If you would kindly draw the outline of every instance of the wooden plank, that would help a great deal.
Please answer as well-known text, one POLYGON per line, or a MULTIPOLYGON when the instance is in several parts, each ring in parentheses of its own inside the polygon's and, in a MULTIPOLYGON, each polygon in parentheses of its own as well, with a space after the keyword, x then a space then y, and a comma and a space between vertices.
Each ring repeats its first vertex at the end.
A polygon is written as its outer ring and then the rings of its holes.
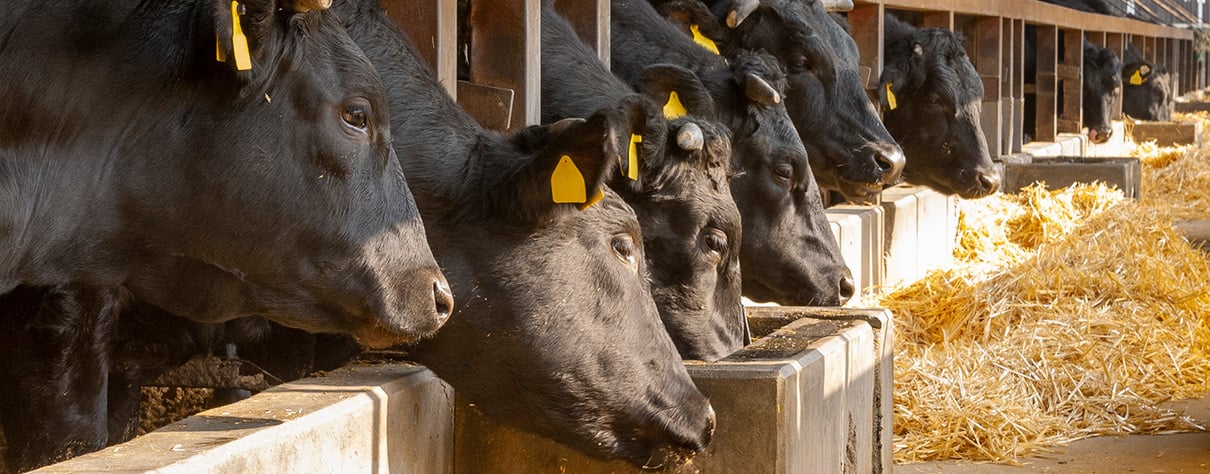
POLYGON ((594 47, 607 68, 610 64, 610 0, 555 0, 555 9, 570 21, 581 38, 588 44, 594 47))
MULTIPOLYGON (((1119 59, 1124 59, 1127 35, 1120 33, 1107 33, 1105 43, 1107 48, 1113 51, 1119 59)), ((1121 120, 1122 116, 1121 110, 1122 108, 1122 96, 1120 92, 1115 96, 1111 117, 1112 120, 1121 120)))
POLYGON ((1036 109, 1035 114, 1036 124, 1034 141, 1053 142, 1057 135, 1056 121, 1057 91, 1057 68, 1058 30, 1055 26, 1039 25, 1036 28, 1037 32, 1036 55, 1036 109))
POLYGON ((885 8, 881 5, 861 5, 855 7, 848 15, 851 28, 851 33, 858 47, 860 58, 859 63, 862 69, 870 71, 869 77, 865 85, 871 100, 877 103, 877 93, 876 89, 884 62, 884 36, 885 8))
POLYGON ((1013 20, 1013 33, 1014 39, 1013 44, 1013 65, 1014 69, 1012 79, 1014 84, 1013 91, 1013 114, 1012 123, 1015 125, 1013 129, 1011 153, 1018 153, 1022 151, 1024 135, 1023 131, 1024 113, 1024 97, 1025 93, 1024 86, 1024 30, 1025 24, 1023 20, 1013 20))
POLYGON ((452 97, 457 98, 457 0, 381 0, 381 4, 388 16, 404 30, 419 50, 422 56, 441 84, 452 97))
POLYGON ((470 7, 469 22, 471 26, 470 65, 470 79, 472 83, 514 91, 508 129, 540 123, 540 0, 493 0, 472 2, 470 7))
POLYGON ((888 8, 934 12, 952 12, 963 15, 1005 17, 1023 20, 1028 23, 1037 24, 1048 24, 1064 28, 1100 31, 1114 31, 1149 36, 1193 39, 1192 32, 1184 29, 1154 24, 1125 18, 1082 12, 1033 0, 996 1, 978 0, 855 0, 855 5, 868 4, 884 5, 888 8))
POLYGON ((1059 74, 1063 82, 1062 91, 1063 97, 1062 101, 1063 105, 1059 117, 1058 131, 1066 133, 1080 133, 1082 121, 1082 84, 1083 54, 1083 31, 1078 29, 1064 29, 1061 36, 1064 43, 1062 63, 1064 72, 1075 70, 1075 74, 1059 74))
POLYGON ((1001 18, 1001 88, 1000 92, 1001 114, 1001 124, 1000 155, 1010 153, 1013 148, 1013 137, 1019 127, 1015 119, 1016 113, 1016 104, 1014 99, 1016 94, 1015 71, 1015 59, 1014 44, 1018 39, 1015 35, 1015 30, 1013 20, 1006 18, 1001 18))
POLYGON ((495 130, 507 130, 512 120, 514 97, 514 89, 500 88, 476 84, 466 81, 457 81, 459 105, 483 127, 495 130))
POLYGON ((940 12, 925 12, 923 15, 923 26, 926 28, 940 28, 952 31, 955 27, 955 14, 951 11, 944 11, 940 12))
POLYGON ((974 43, 973 62, 983 81, 985 92, 982 106, 983 114, 981 120, 989 151, 994 156, 1002 155, 1001 138, 1003 134, 1001 100, 1003 93, 1001 89, 1003 54, 1001 19, 997 17, 978 17, 973 19, 974 34, 968 37, 967 45, 974 43))

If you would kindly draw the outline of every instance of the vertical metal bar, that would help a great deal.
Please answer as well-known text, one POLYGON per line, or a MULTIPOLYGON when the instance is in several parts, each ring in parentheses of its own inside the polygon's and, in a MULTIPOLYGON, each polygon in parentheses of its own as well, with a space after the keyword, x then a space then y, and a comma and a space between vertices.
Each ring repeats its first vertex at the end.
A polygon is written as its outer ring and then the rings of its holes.
POLYGON ((1064 45, 1060 78, 1063 82, 1062 91, 1063 97, 1058 124, 1058 131, 1068 133, 1080 133, 1082 126, 1082 87, 1083 65, 1083 31, 1078 29, 1064 29, 1063 39, 1064 45))
POLYGON ((469 22, 472 28, 470 51, 470 82, 499 88, 510 89, 514 92, 508 128, 537 124, 540 119, 540 0, 473 0, 470 5, 469 22))
POLYGON ((1057 135, 1056 119, 1057 93, 1057 68, 1058 30, 1055 26, 1045 25, 1037 25, 1036 61, 1036 109, 1035 113, 1036 123, 1034 139, 1038 141, 1053 142, 1057 135))
POLYGON ((867 74, 865 86, 872 101, 877 101, 878 95, 876 89, 884 62, 884 35, 885 7, 880 4, 858 4, 848 15, 853 37, 859 50, 860 64, 863 74, 867 74))
POLYGON ((382 0, 381 4, 388 16, 406 32, 442 85, 451 96, 456 98, 457 90, 457 23, 457 0, 382 0))
POLYGON ((595 48, 604 64, 608 67, 610 63, 610 0, 555 0, 555 8, 562 15, 568 19, 584 41, 595 48))

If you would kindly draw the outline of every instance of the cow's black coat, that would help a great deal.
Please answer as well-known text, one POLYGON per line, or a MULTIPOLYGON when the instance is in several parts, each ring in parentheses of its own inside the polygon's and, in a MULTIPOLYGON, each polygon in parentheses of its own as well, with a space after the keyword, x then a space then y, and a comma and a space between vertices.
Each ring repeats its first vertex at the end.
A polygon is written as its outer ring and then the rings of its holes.
MULTIPOLYGON (((826 13, 823 3, 813 0, 762 0, 757 8, 730 32, 720 46, 730 58, 742 50, 764 50, 775 56, 787 69, 786 107, 807 150, 815 177, 822 189, 840 191, 846 198, 857 201, 872 201, 884 186, 897 183, 905 163, 904 155, 882 123, 866 94, 859 66, 859 53, 855 42, 847 31, 847 22, 839 15, 826 13)), ((705 2, 715 14, 716 21, 727 18, 733 5, 732 0, 713 0, 705 2)))
POLYGON ((1112 137, 1113 131, 1111 123, 1115 105, 1122 96, 1122 82, 1121 77, 1122 63, 1116 54, 1110 49, 1095 45, 1085 39, 1084 43, 1082 87, 1082 119, 1089 138, 1094 143, 1105 143, 1112 137))
POLYGON ((26 469, 95 449, 127 435, 128 426, 107 430, 106 413, 134 411, 129 399, 107 406, 106 399, 127 391, 135 382, 109 373, 125 373, 113 349, 117 316, 131 296, 201 322, 259 313, 283 324, 314 330, 356 333, 367 344, 385 346, 431 334, 448 316, 453 300, 426 244, 416 208, 391 149, 385 97, 375 72, 329 12, 293 13, 290 2, 248 0, 240 20, 251 44, 252 71, 236 72, 232 66, 230 2, 218 1, 137 4, 129 2, 19 2, 7 6, 0 27, 7 34, 0 56, 0 212, 0 283, 5 344, 0 344, 7 383, 0 386, 0 420, 10 441, 7 456, 9 468, 26 469), (216 37, 231 62, 215 61, 216 37))
POLYGON ((1171 121, 1173 96, 1170 76, 1165 67, 1146 61, 1138 50, 1132 45, 1128 45, 1121 73, 1121 79, 1123 86, 1123 101, 1122 108, 1124 114, 1137 120, 1158 121, 1171 121), (1131 79, 1138 74, 1140 84, 1135 84, 1131 79))
POLYGON ((943 193, 975 198, 991 194, 999 188, 1000 174, 991 159, 981 124, 981 103, 984 92, 981 78, 965 53, 961 35, 942 29, 917 29, 888 14, 885 21, 885 50, 886 62, 880 81, 879 93, 887 128, 903 148, 907 158, 904 175, 908 183, 925 185, 943 193))
POLYGON ((660 461, 663 449, 698 450, 706 445, 713 430, 713 410, 694 386, 662 324, 648 288, 640 228, 633 211, 602 183, 617 170, 618 144, 626 120, 610 108, 588 118, 528 128, 508 137, 482 129, 447 96, 422 62, 418 52, 372 0, 336 3, 350 33, 385 78, 396 147, 416 196, 433 249, 459 297, 458 312, 435 337, 418 345, 412 354, 493 419, 547 436, 596 456, 623 458, 637 464, 660 461), (570 204, 551 204, 550 175, 561 155, 573 159, 587 179, 589 192, 604 188, 603 200, 583 211, 570 204))
POLYGON ((739 250, 741 239, 740 214, 732 198, 727 176, 730 165, 730 135, 725 127, 712 120, 715 104, 693 72, 669 65, 648 68, 644 88, 651 94, 642 96, 607 70, 592 48, 582 42, 570 24, 548 4, 542 13, 542 117, 547 123, 571 117, 586 117, 603 108, 633 103, 632 132, 644 138, 638 150, 639 173, 635 181, 619 172, 608 182, 635 211, 641 225, 656 306, 682 358, 714 361, 740 349, 745 341, 746 317, 741 302, 739 250), (677 92, 690 115, 672 120, 665 119, 661 109, 671 92, 677 92), (692 127, 701 131, 704 141, 687 149, 678 143, 678 135, 691 132, 692 127))
POLYGON ((612 2, 611 22, 612 34, 611 54, 613 71, 632 85, 639 85, 647 66, 666 62, 692 70, 701 80, 715 101, 718 118, 732 130, 732 167, 736 175, 731 181, 731 190, 742 216, 744 237, 740 253, 744 295, 756 300, 799 305, 834 305, 844 303, 854 292, 854 285, 826 219, 816 183, 804 149, 785 108, 786 76, 775 58, 765 53, 737 52, 729 66, 723 59, 699 46, 671 26, 652 6, 641 0, 620 0, 612 2), (761 78, 779 93, 778 104, 759 103, 746 95, 745 81, 749 73, 761 78))

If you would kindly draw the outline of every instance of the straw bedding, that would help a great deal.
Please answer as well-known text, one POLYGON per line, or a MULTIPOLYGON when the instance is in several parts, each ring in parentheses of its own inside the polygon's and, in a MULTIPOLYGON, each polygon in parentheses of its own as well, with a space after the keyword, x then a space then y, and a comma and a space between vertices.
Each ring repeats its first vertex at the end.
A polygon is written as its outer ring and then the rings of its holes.
POLYGON ((1020 193, 962 202, 954 267, 932 272, 922 280, 884 294, 876 302, 892 310, 896 316, 895 409, 895 461, 959 459, 1017 463, 1022 456, 1043 453, 1066 442, 1095 435, 1180 432, 1203 429, 1183 415, 1163 408, 1163 402, 1190 397, 1210 387, 1210 262, 1203 253, 1192 248, 1172 226, 1177 218, 1210 218, 1210 160, 1202 149, 1163 149, 1144 144, 1134 151, 1144 160, 1143 200, 1136 202, 1124 199, 1119 191, 1097 183, 1050 191, 1035 186, 1020 193))

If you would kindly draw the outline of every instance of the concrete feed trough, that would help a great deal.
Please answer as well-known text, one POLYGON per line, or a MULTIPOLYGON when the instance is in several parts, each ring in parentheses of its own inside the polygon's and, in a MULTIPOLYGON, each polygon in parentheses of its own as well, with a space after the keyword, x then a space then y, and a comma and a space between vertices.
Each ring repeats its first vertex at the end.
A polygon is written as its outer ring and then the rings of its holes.
MULTIPOLYGON (((352 365, 329 375, 280 385, 242 402, 210 410, 131 441, 37 471, 47 474, 108 471, 184 473, 301 472, 558 472, 632 472, 638 469, 624 463, 595 461, 555 442, 497 426, 454 398, 454 391, 422 367, 404 364, 352 365)), ((884 472, 891 467, 892 327, 889 313, 884 310, 800 308, 750 308, 750 320, 759 340, 727 359, 714 363, 687 362, 692 378, 710 398, 718 414, 718 428, 711 446, 682 470, 714 472, 884 472)))
MULTIPOLYGON (((766 335, 741 351, 717 363, 688 363, 689 372, 701 390, 709 397, 718 414, 718 427, 711 445, 681 471, 787 473, 822 472, 887 472, 891 467, 892 328, 886 310, 755 308, 749 310, 755 334, 766 335)), ((642 472, 627 463, 597 461, 547 439, 502 428, 460 402, 456 412, 456 472, 515 473, 549 472, 602 473, 642 472)))
POLYGON ((1025 163, 1004 163, 1004 193, 1014 193, 1036 182, 1046 182, 1048 189, 1060 189, 1076 183, 1090 183, 1098 181, 1114 186, 1123 191, 1126 197, 1137 199, 1140 195, 1141 170, 1139 158, 1130 157, 1110 158, 1059 157, 1051 158, 1035 158, 1025 163))

